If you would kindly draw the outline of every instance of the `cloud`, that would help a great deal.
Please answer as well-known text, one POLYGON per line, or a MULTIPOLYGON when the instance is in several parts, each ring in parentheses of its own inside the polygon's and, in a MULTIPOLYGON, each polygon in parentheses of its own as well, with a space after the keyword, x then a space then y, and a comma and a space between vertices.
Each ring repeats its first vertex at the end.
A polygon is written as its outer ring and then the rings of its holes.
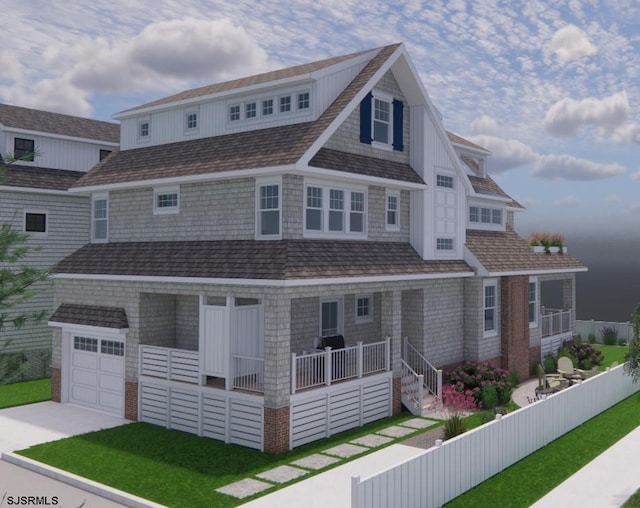
POLYGON ((587 56, 595 54, 598 50, 588 40, 583 32, 579 28, 574 25, 568 25, 556 31, 552 36, 550 45, 551 49, 556 55, 559 61, 562 63, 580 59, 587 56))
POLYGON ((477 134, 496 135, 499 129, 497 122, 492 118, 486 115, 480 117, 473 120, 471 124, 471 129, 473 133, 477 134))
POLYGON ((556 204, 560 206, 571 207, 575 207, 580 205, 581 203, 580 199, 578 198, 574 195, 568 195, 556 201, 556 204))
POLYGON ((618 196, 615 194, 611 194, 613 195, 610 195, 605 198, 605 202, 608 203, 614 204, 618 202, 619 200, 618 196))
POLYGON ((5 80, 18 81, 22 79, 23 75, 23 67, 15 53, 9 50, 0 48, 0 69, 2 69, 2 75, 0 80, 5 80))
POLYGON ((619 127, 614 130, 611 136, 611 140, 615 142, 623 143, 636 144, 640 144, 640 124, 631 123, 627 123, 619 127))
POLYGON ((640 180, 640 170, 634 172, 630 175, 633 180, 640 180))
POLYGON ((526 208, 536 207, 541 205, 543 203, 539 200, 534 198, 528 197, 523 197, 515 195, 514 198, 515 200, 526 208))
POLYGON ((188 18, 179 20, 162 21, 148 25, 140 34, 124 42, 113 44, 104 39, 88 40, 79 54, 79 63, 70 71, 70 82, 78 88, 93 92, 122 93, 151 89, 173 88, 193 80, 220 80, 236 75, 244 69, 253 71, 264 67, 267 55, 242 27, 236 26, 226 19, 202 20, 188 18))
POLYGON ((532 174, 542 178, 584 181, 603 179, 620 175, 625 172, 625 168, 621 165, 617 163, 612 163, 608 164, 595 162, 567 155, 541 155, 532 168, 532 174))
POLYGON ((482 135, 470 137, 470 140, 492 152, 492 156, 488 159, 488 169, 491 174, 501 174, 509 170, 535 162, 538 158, 538 154, 529 146, 515 139, 505 139, 494 136, 482 135))
POLYGON ((545 127, 551 134, 561 137, 574 136, 579 128, 586 125, 594 125, 609 130, 613 130, 621 126, 627 119, 629 112, 629 104, 626 92, 624 91, 602 99, 592 97, 577 101, 566 97, 552 105, 546 113, 544 121, 545 127))

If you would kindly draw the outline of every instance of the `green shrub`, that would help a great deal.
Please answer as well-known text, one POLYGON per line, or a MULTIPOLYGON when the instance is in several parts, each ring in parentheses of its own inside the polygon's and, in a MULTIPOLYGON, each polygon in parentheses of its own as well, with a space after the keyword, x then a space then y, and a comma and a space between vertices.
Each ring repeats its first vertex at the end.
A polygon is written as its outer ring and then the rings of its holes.
POLYGON ((557 359, 553 354, 549 353, 544 357, 543 362, 544 373, 553 373, 557 371, 557 359))
POLYGON ((618 341, 618 345, 621 346, 627 346, 628 344, 627 340, 624 338, 619 338, 618 341))
POLYGON ((519 385, 520 380, 520 376, 518 372, 514 371, 510 372, 509 372, 507 376, 507 380, 511 386, 515 387, 519 385))
POLYGON ((611 346, 617 344, 618 340, 618 329, 613 326, 604 326, 601 330, 601 334, 603 338, 603 344, 611 346))
POLYGON ((595 344, 597 341, 596 335, 593 333, 589 333, 588 338, 588 342, 591 344, 595 344))
POLYGON ((463 433, 467 431, 466 425, 461 415, 452 415, 445 421, 444 428, 444 439, 447 440, 463 433))
POLYGON ((495 408, 498 403, 498 396, 497 389, 495 385, 486 385, 481 388, 480 396, 483 408, 488 409, 495 408))
POLYGON ((481 389, 487 385, 492 385, 496 387, 498 398, 498 403, 507 403, 509 399, 503 401, 503 397, 510 397, 513 386, 512 382, 514 378, 509 378, 509 372, 486 363, 469 361, 447 373, 446 379, 457 391, 462 392, 470 391, 478 402, 482 402, 481 389))
POLYGON ((596 349, 590 344, 585 343, 572 339, 563 343, 563 350, 566 346, 568 352, 567 356, 571 357, 574 367, 581 369, 588 370, 600 364, 604 360, 604 356, 602 352, 596 349))

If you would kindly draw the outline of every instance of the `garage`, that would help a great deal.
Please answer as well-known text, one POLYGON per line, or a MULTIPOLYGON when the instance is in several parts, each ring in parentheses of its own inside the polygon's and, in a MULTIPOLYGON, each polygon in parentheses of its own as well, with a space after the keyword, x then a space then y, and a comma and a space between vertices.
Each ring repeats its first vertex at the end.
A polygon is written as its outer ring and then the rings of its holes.
POLYGON ((94 337, 87 337, 74 335, 71 344, 69 387, 69 402, 120 415, 124 413, 124 389, 125 345, 123 341, 94 337))

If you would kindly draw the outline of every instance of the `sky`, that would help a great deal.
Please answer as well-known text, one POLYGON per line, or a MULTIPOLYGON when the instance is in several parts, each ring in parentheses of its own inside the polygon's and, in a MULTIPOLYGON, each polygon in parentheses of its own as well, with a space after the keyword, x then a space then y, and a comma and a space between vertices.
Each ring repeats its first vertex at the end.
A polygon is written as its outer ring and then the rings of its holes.
POLYGON ((394 1, 326 0, 215 1, 203 0, 68 0, 61 2, 34 0, 3 0, 0 93, 0 102, 105 120, 119 111, 190 88, 403 41, 433 102, 443 116, 444 127, 492 151, 487 168, 499 184, 528 209, 516 217, 517 230, 524 235, 535 230, 564 233, 569 244, 572 237, 640 237, 640 3, 636 0, 471 0, 394 1))

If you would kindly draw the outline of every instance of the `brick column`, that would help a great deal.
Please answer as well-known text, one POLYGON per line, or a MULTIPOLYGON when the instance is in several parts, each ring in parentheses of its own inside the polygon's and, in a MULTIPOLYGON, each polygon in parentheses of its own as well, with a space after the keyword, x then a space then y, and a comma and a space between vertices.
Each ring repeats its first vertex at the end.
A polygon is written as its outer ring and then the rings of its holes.
POLYGON ((500 289, 501 311, 501 335, 502 357, 502 367, 510 371, 518 372, 521 379, 528 379, 530 372, 529 346, 528 297, 528 276, 516 276, 502 277, 500 289))
POLYGON ((263 432, 264 442, 264 449, 265 453, 278 454, 289 451, 290 417, 290 406, 275 409, 264 407, 264 428, 263 432))
POLYGON ((139 388, 137 382, 133 382, 127 381, 125 384, 125 399, 124 418, 133 421, 137 421, 138 411, 138 392, 139 388))

